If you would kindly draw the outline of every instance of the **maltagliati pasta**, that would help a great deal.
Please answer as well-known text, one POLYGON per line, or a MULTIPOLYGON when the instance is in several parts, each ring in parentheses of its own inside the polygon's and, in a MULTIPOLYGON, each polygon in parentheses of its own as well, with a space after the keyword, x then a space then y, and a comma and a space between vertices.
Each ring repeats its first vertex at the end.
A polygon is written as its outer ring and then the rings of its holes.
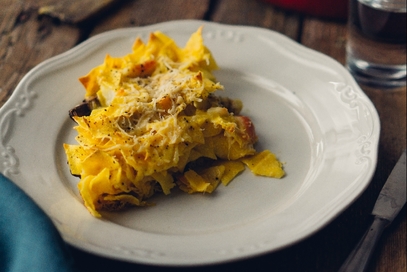
POLYGON ((217 81, 212 73, 218 67, 211 53, 203 42, 201 27, 190 38, 183 49, 178 47, 172 39, 159 31, 152 33, 146 44, 138 38, 133 45, 132 52, 122 57, 115 58, 107 55, 104 62, 79 79, 86 91, 84 104, 73 109, 70 114, 76 125, 76 145, 64 144, 66 154, 71 173, 80 177, 78 188, 87 208, 93 216, 100 217, 102 210, 119 210, 129 206, 144 206, 150 204, 146 201, 155 193, 161 192, 168 195, 175 186, 188 193, 212 193, 220 183, 226 185, 247 166, 254 174, 278 178, 284 177, 284 170, 274 154, 267 150, 257 152, 254 147, 257 137, 252 123, 249 117, 240 115, 243 102, 215 95, 215 91, 222 90, 223 86, 217 81))

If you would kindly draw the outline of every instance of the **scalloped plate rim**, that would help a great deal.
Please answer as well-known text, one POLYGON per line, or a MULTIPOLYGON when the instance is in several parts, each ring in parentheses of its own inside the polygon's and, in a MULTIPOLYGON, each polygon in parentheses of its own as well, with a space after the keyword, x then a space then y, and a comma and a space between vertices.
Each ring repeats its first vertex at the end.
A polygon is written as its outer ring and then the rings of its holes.
MULTIPOLYGON (((24 89, 33 79, 32 77, 51 67, 59 67, 65 65, 62 63, 71 64, 77 62, 81 57, 81 53, 86 52, 96 51, 97 47, 91 49, 90 47, 100 41, 109 40, 118 37, 122 37, 127 33, 145 32, 149 30, 165 28, 174 30, 181 25, 207 25, 212 29, 240 31, 250 31, 267 35, 264 39, 277 40, 298 49, 293 55, 311 56, 317 58, 318 62, 329 63, 330 68, 337 70, 345 79, 348 84, 347 86, 335 85, 336 90, 342 95, 345 103, 360 102, 364 103, 363 107, 369 110, 373 125, 371 146, 367 146, 368 152, 359 156, 371 160, 366 175, 361 178, 363 182, 359 187, 357 192, 353 192, 347 195, 346 204, 329 214, 329 218, 313 224, 313 228, 297 233, 297 237, 277 246, 267 244, 261 247, 243 250, 225 254, 219 258, 212 261, 207 259, 181 260, 162 260, 160 256, 155 259, 129 255, 125 256, 119 252, 115 253, 95 245, 75 239, 75 235, 65 235, 65 229, 58 224, 58 218, 52 217, 63 237, 70 243, 84 250, 104 256, 140 263, 160 265, 197 265, 219 263, 256 256, 283 248, 308 237, 319 230, 331 221, 342 211, 350 205, 367 187, 374 172, 377 160, 377 149, 380 126, 377 113, 366 95, 362 92, 348 72, 336 61, 320 53, 305 47, 293 41, 281 34, 267 29, 249 26, 235 26, 196 20, 182 20, 161 23, 147 26, 118 29, 99 34, 87 40, 75 47, 61 54, 44 61, 34 68, 20 81, 11 97, 0 110, 1 128, 11 115, 16 114, 13 118, 17 118, 19 114, 23 115, 30 111, 31 105, 18 107, 16 105, 21 105, 22 92, 26 91, 25 96, 36 95, 24 89), (351 97, 356 94, 356 99, 351 97), (350 85, 352 90, 347 89, 350 85)), ((10 124, 6 124, 6 132, 2 131, 0 148, 7 151, 9 139, 7 135, 14 133, 9 131, 10 124)), ((9 178, 17 180, 16 184, 21 186, 21 182, 17 179, 19 174, 5 173, 9 178)), ((363 144, 359 151, 364 152, 363 144)), ((16 156, 18 169, 19 158, 16 156)), ((37 202, 41 202, 38 198, 34 198, 37 202)))

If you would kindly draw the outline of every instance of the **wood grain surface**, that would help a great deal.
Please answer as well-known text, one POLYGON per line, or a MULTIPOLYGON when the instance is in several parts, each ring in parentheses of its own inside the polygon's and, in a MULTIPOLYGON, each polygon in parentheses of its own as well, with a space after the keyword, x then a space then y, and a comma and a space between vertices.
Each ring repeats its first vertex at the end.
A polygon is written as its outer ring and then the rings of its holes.
MULTIPOLYGON (((198 19, 228 24, 257 26, 277 31, 306 46, 330 56, 345 65, 345 46, 347 38, 346 22, 324 19, 286 11, 260 1, 250 0, 145 0, 124 1, 114 0, 59 1, 55 0, 34 1, 0 0, 0 106, 6 102, 21 79, 35 66, 46 59, 66 51, 90 37, 102 32, 118 28, 140 26, 172 20, 187 19, 198 19)), ((208 271, 281 271, 337 271, 347 256, 369 225, 372 219, 370 213, 382 187, 400 155, 406 147, 406 87, 386 90, 361 86, 375 105, 380 117, 381 125, 381 134, 377 169, 371 183, 364 193, 347 209, 328 225, 310 237, 282 250, 251 259, 210 267, 182 268, 160 268, 126 263, 93 255, 71 247, 78 271, 117 271, 121 270, 142 271, 208 271)), ((406 272, 406 207, 398 218, 386 230, 376 250, 368 271, 385 272, 406 272)))

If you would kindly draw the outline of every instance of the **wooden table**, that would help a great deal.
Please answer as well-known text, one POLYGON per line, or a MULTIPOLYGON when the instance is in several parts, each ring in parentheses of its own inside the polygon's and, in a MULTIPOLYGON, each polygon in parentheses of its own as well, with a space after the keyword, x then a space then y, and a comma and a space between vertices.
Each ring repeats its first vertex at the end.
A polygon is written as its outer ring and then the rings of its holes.
MULTIPOLYGON (((42 0, 0 0, 0 106, 6 102, 20 80, 31 68, 50 57, 66 51, 90 37, 102 32, 116 28, 146 25, 176 19, 201 19, 229 24, 258 26, 280 32, 300 43, 330 56, 344 64, 345 60, 345 45, 347 37, 346 23, 342 22, 312 17, 283 10, 255 0, 137 0, 133 1, 95 0, 72 1, 42 0)), ((379 113, 382 127, 377 170, 370 185, 360 198, 328 225, 317 233, 294 245, 277 252, 251 259, 217 266, 210 268, 226 271, 242 268, 246 271, 250 269, 273 271, 336 271, 369 225, 372 219, 370 213, 380 190, 400 155, 406 147, 406 88, 383 90, 361 86, 374 103, 379 113)), ((374 255, 369 271, 406 271, 406 212, 405 206, 400 215, 385 232, 374 255)), ((159 270, 153 267, 125 263, 92 255, 70 247, 77 262, 77 267, 84 271, 99 271, 125 269, 143 271, 159 270)), ((197 271, 206 270, 207 266, 193 269, 197 271)), ((174 270, 169 268, 163 270, 174 270)))

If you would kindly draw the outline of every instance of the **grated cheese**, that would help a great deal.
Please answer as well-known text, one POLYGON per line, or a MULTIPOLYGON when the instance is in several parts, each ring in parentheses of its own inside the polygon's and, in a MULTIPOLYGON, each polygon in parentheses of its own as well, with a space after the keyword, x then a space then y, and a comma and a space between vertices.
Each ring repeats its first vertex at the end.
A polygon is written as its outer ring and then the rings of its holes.
MULTIPOLYGON (((107 55, 103 64, 91 70, 89 74, 80 79, 86 90, 85 99, 97 98, 100 106, 92 110, 90 116, 75 116, 78 145, 63 144, 72 174, 81 177, 78 187, 85 204, 92 215, 99 217, 102 209, 115 210, 121 209, 129 205, 143 206, 148 204, 145 200, 159 190, 168 195, 177 182, 180 189, 189 193, 198 192, 213 192, 225 172, 228 176, 223 178, 225 185, 244 168, 243 162, 215 166, 203 172, 189 170, 184 173, 186 166, 204 158, 212 160, 235 160, 257 154, 253 146, 257 139, 251 124, 245 125, 247 117, 235 116, 238 112, 224 106, 222 100, 211 93, 224 88, 215 78, 211 71, 218 68, 209 50, 204 46, 200 28, 190 39, 184 48, 179 48, 172 39, 160 32, 152 33, 146 45, 137 39, 130 54, 117 58, 107 55)), ((238 105, 242 103, 228 103, 238 105)))

